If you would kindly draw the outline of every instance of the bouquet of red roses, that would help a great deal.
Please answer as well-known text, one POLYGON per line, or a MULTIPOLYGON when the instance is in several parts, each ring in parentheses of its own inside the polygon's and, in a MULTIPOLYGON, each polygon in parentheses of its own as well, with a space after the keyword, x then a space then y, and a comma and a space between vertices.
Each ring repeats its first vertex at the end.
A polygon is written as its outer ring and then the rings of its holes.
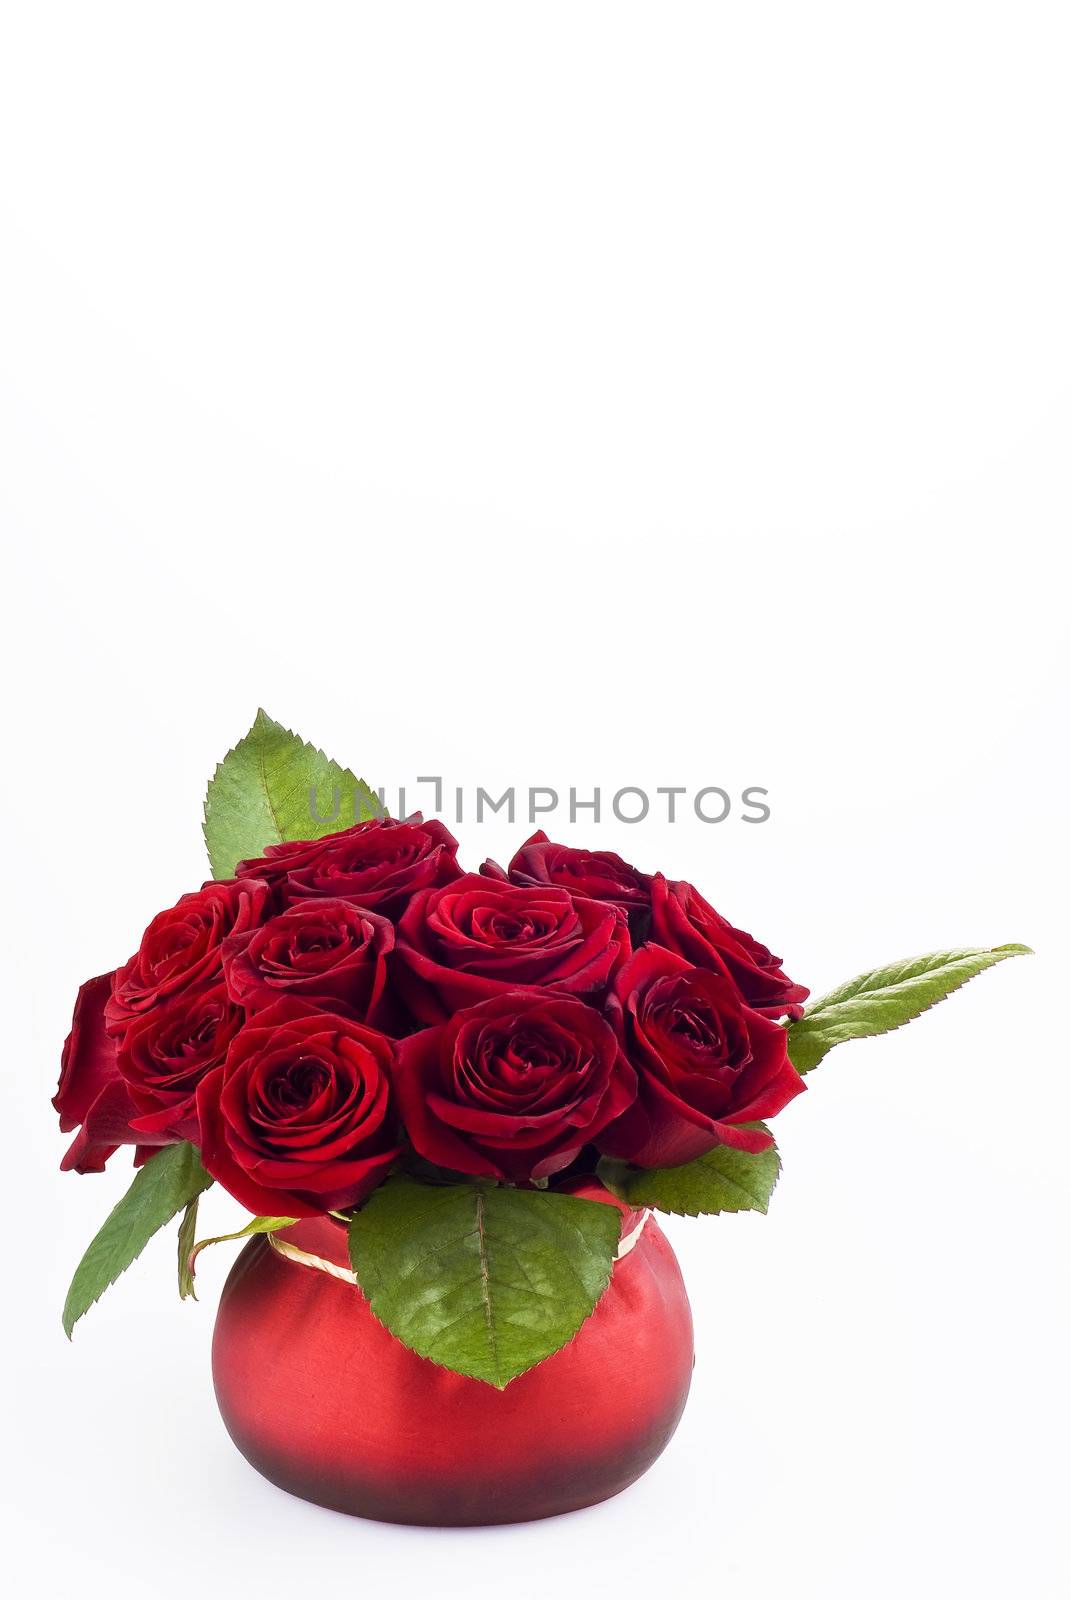
POLYGON ((451 1369, 501 1386, 572 1339, 605 1290, 619 1243, 620 1210, 575 1194, 596 1180, 632 1207, 693 1214, 766 1208, 780 1165, 766 1122, 805 1088, 804 1077, 836 1043, 897 1028, 983 969, 1026 947, 950 950, 866 974, 805 1009, 808 994, 764 945, 727 921, 693 886, 632 868, 616 854, 559 846, 536 832, 504 869, 490 862, 469 873, 457 861, 457 842, 438 820, 388 818, 366 786, 261 714, 209 784, 205 830, 215 878, 151 920, 133 957, 80 989, 55 1102, 62 1130, 78 1130, 62 1166, 98 1172, 121 1144, 133 1145, 137 1176, 78 1266, 63 1318, 67 1332, 159 1228, 180 1213, 179 1290, 192 1291, 198 1195, 215 1180, 255 1216, 244 1233, 272 1233, 326 1212, 346 1221, 352 1269, 376 1316, 410 1348, 451 1369), (343 795, 348 825, 327 833, 308 800, 327 785, 343 795), (494 1334, 498 1285, 511 1288, 509 1357, 494 1334), (521 1280, 537 1284, 529 1316, 515 1289, 521 1280))

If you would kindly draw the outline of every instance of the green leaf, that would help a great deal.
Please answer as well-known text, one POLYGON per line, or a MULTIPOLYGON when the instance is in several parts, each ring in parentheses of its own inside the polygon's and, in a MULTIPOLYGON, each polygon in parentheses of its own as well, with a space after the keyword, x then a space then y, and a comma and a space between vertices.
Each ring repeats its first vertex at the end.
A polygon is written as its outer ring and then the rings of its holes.
POLYGON ((268 844, 320 838, 363 820, 386 814, 378 799, 363 781, 260 711, 250 730, 220 763, 208 785, 204 808, 204 834, 215 879, 231 878, 239 861, 260 856, 268 844))
POLYGON ((185 1142, 164 1147, 151 1157, 137 1173, 126 1195, 119 1201, 91 1243, 74 1274, 63 1311, 63 1326, 70 1339, 74 1324, 139 1255, 150 1238, 213 1182, 201 1165, 195 1146, 185 1142))
POLYGON ((258 1216, 240 1230, 219 1236, 209 1237, 198 1242, 189 1249, 187 1255, 187 1265, 191 1287, 194 1279, 196 1259, 202 1250, 216 1244, 238 1240, 261 1234, 269 1234, 295 1224, 298 1219, 291 1217, 258 1216))
POLYGON ((194 1283, 191 1254, 196 1234, 196 1226, 199 1200, 196 1195, 187 1205, 179 1228, 178 1241, 178 1286, 180 1299, 191 1297, 197 1299, 194 1283))
MULTIPOLYGON (((603 1181, 633 1207, 648 1206, 666 1213, 691 1216, 753 1210, 765 1213, 780 1172, 780 1159, 775 1145, 757 1155, 720 1145, 701 1157, 677 1167, 637 1170, 614 1163, 603 1181)), ((600 1162, 599 1173, 603 1177, 603 1166, 600 1162)))
POLYGON ((500 1387, 567 1344, 590 1314, 608 1284, 620 1233, 620 1214, 616 1207, 563 1194, 470 1183, 436 1188, 399 1175, 380 1187, 349 1225, 349 1252, 354 1271, 376 1317, 409 1348, 444 1367, 500 1387))
POLYGON ((982 971, 1012 956, 1032 953, 1026 945, 1008 944, 990 949, 958 949, 943 951, 896 963, 856 977, 810 1005, 803 1018, 788 1024, 788 1050, 794 1066, 802 1075, 813 1069, 835 1045, 853 1039, 879 1035, 897 1028, 923 1013, 982 971))

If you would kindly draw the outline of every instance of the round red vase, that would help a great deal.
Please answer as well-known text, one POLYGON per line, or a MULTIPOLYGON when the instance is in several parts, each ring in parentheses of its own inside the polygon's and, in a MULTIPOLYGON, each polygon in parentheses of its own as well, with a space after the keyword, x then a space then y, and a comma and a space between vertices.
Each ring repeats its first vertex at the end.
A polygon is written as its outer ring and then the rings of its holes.
MULTIPOLYGON (((532 1520, 591 1505, 618 1493, 650 1467, 672 1437, 687 1398, 694 1358, 690 1307, 676 1258, 654 1219, 649 1216, 634 1244, 615 1264, 609 1288, 571 1343, 500 1390, 439 1367, 408 1350, 375 1319, 360 1289, 322 1269, 287 1259, 262 1236, 246 1244, 225 1285, 216 1321, 212 1360, 217 1399, 226 1427, 241 1453, 268 1479, 297 1496, 340 1511, 385 1521, 435 1525, 477 1525, 532 1520)), ((296 1224, 277 1237, 344 1270, 348 1266, 344 1226, 328 1217, 296 1224)))

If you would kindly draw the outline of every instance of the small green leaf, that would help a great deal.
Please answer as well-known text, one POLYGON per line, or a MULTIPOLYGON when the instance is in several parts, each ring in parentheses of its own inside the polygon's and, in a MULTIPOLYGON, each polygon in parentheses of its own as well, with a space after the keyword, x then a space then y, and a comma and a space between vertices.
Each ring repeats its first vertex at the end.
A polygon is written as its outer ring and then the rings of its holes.
POLYGON ((138 1171, 127 1193, 116 1205, 86 1251, 73 1277, 63 1312, 63 1326, 70 1339, 74 1324, 139 1255, 150 1238, 212 1183, 192 1143, 184 1142, 162 1148, 138 1171))
POLYGON ((835 1045, 851 1039, 876 1036, 899 1027, 923 1013, 985 969, 1013 956, 1032 953, 1026 945, 1009 944, 989 949, 958 949, 943 951, 892 964, 854 978, 812 1004, 803 1017, 788 1026, 788 1049, 793 1064, 802 1075, 812 1070, 835 1045))
POLYGON ((204 808, 204 832, 214 878, 231 878, 239 861, 260 856, 268 844, 319 838, 363 820, 386 814, 378 799, 363 781, 260 711, 250 730, 220 763, 208 785, 204 808))
POLYGON ((180 1299, 190 1298, 197 1299, 194 1283, 191 1254, 195 1238, 199 1199, 196 1195, 188 1204, 179 1227, 178 1240, 178 1286, 180 1299))
POLYGON ((639 1170, 613 1163, 604 1176, 601 1162, 599 1170, 602 1180, 633 1207, 648 1206, 666 1213, 691 1216, 753 1210, 765 1213, 780 1172, 780 1159, 775 1145, 756 1155, 721 1145, 697 1159, 677 1167, 639 1170))
POLYGON ((261 1216, 255 1218, 240 1230, 219 1236, 209 1237, 198 1242, 188 1250, 187 1263, 191 1287, 194 1279, 196 1259, 200 1252, 206 1248, 220 1243, 238 1240, 261 1234, 269 1234, 294 1225, 297 1219, 290 1217, 261 1216))
POLYGON ((376 1317, 409 1348, 444 1367, 500 1387, 567 1344, 590 1314, 608 1284, 620 1233, 620 1212, 610 1205, 561 1194, 469 1183, 436 1188, 398 1175, 380 1187, 349 1225, 349 1250, 354 1271, 376 1317))

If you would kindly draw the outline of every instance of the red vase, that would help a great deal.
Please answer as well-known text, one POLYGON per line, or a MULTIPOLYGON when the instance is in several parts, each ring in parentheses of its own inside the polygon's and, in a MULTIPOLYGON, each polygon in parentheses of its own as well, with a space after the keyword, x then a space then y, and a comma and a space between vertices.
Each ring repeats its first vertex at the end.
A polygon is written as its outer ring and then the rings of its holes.
MULTIPOLYGON (((407 1349, 376 1320, 359 1289, 327 1271, 284 1257, 262 1236, 248 1242, 234 1266, 222 1294, 213 1341, 213 1373, 220 1411, 235 1445, 258 1471, 288 1492, 333 1509, 385 1521, 439 1525, 491 1524, 536 1519, 594 1504, 620 1491, 645 1472, 666 1446, 684 1409, 694 1362, 690 1306, 675 1256, 655 1220, 648 1217, 632 1248, 616 1262, 607 1291, 571 1343, 500 1390, 437 1366, 407 1349)), ((276 1237, 343 1270, 348 1267, 345 1227, 329 1217, 304 1221, 276 1237)), ((640 1219, 630 1212, 622 1226, 626 1236, 640 1219)))

